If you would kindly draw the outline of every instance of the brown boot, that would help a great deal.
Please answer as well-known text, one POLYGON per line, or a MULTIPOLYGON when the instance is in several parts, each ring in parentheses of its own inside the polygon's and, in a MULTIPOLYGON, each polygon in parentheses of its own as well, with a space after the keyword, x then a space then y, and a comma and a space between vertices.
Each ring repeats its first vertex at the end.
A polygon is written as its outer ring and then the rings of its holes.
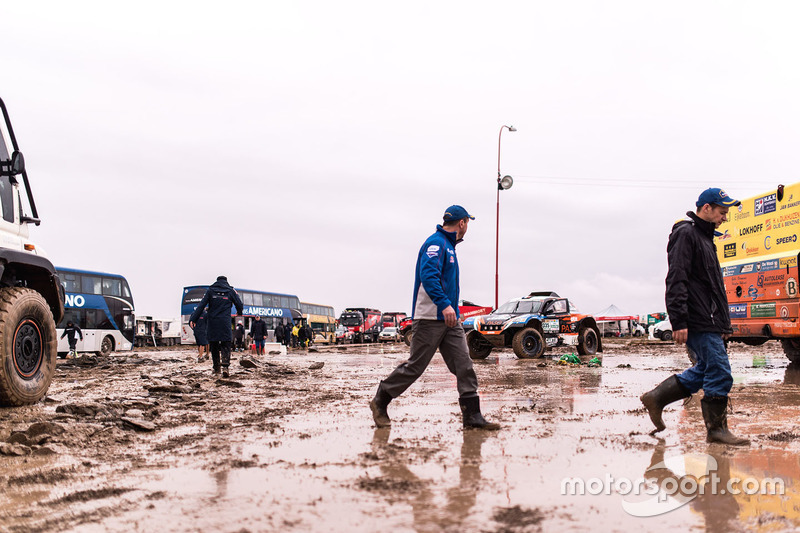
POLYGON ((459 402, 462 413, 464 428, 472 428, 488 430, 498 430, 502 427, 496 423, 491 423, 485 420, 480 410, 480 400, 478 396, 461 398, 460 397, 459 402))
POLYGON ((704 397, 701 402, 703 416, 707 430, 707 442, 712 443, 719 443, 731 445, 751 445, 748 439, 738 437, 730 432, 727 425, 727 418, 728 396, 723 397, 704 397))
POLYGON ((690 396, 688 392, 680 383, 676 375, 672 375, 652 390, 642 395, 640 399, 649 413, 650 418, 656 428, 652 433, 663 431, 666 427, 662 419, 662 411, 665 406, 678 400, 686 398, 690 396))
POLYGON ((384 391, 380 385, 379 386, 376 395, 369 405, 377 428, 386 428, 391 427, 391 421, 388 415, 387 408, 392 398, 388 393, 384 391))

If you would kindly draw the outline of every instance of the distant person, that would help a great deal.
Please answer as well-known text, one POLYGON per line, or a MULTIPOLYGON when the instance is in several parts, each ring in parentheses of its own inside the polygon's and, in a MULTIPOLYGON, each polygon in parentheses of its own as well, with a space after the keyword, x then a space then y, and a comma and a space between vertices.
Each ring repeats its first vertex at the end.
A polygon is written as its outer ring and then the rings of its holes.
POLYGON ((309 339, 307 326, 305 324, 301 324, 298 329, 298 338, 300 347, 307 348, 309 339))
POLYGON ((275 339, 277 343, 282 344, 283 344, 284 332, 283 324, 277 324, 275 328, 275 339))
POLYGON ((198 350, 198 364, 209 358, 209 348, 207 336, 208 315, 207 311, 203 311, 197 320, 194 326, 190 323, 190 328, 192 326, 198 350))
POLYGON ((475 219, 462 207, 454 204, 445 211, 442 225, 437 225, 436 232, 425 241, 418 254, 413 299, 413 332, 409 359, 400 365, 384 380, 380 382, 375 398, 369 404, 377 427, 389 427, 391 423, 387 410, 388 404, 400 395, 422 375, 438 348, 448 368, 456 377, 464 428, 476 428, 495 430, 501 428, 498 424, 487 422, 481 414, 477 379, 467 345, 464 330, 459 320, 459 271, 455 248, 466 234, 469 221, 475 219))
POLYGON ((76 357, 76 347, 77 343, 76 334, 79 336, 81 341, 83 341, 83 336, 80 327, 75 324, 71 321, 68 321, 63 333, 60 338, 63 339, 66 335, 68 339, 69 349, 68 358, 72 358, 76 357))
POLYGON ((235 346, 235 351, 244 351, 245 326, 241 322, 237 322, 236 328, 234 332, 235 346))
POLYGON ((229 370, 232 338, 231 317, 231 307, 235 305, 237 316, 241 316, 243 311, 243 304, 239 296, 231 285, 229 285, 225 276, 219 276, 214 284, 209 287, 190 319, 190 326, 194 327, 195 322, 199 319, 204 309, 208 306, 208 322, 207 335, 211 350, 213 373, 218 374, 221 368, 223 378, 229 376, 229 370))
POLYGON ((291 322, 287 322, 284 326, 284 344, 287 348, 291 345, 292 331, 292 326, 291 322))
POLYGON ((255 346, 255 351, 257 355, 264 355, 264 350, 265 338, 268 334, 268 329, 265 321, 261 320, 260 316, 256 316, 254 321, 252 322, 250 334, 253 338, 255 346))
POLYGON ((313 330, 309 324, 305 324, 305 330, 306 334, 305 334, 307 342, 307 346, 309 346, 310 347, 313 343, 313 330))
POLYGON ((729 207, 741 205, 719 188, 710 188, 701 193, 696 203, 696 212, 687 212, 687 220, 679 221, 673 226, 668 243, 668 273, 666 279, 666 306, 673 330, 673 338, 677 344, 684 344, 695 357, 695 365, 681 374, 673 375, 640 398, 656 428, 653 433, 666 429, 661 416, 663 408, 670 403, 688 397, 702 388, 704 393, 701 405, 707 433, 707 441, 735 445, 749 445, 749 440, 737 437, 728 430, 727 421, 728 396, 733 384, 731 369, 725 342, 732 332, 727 297, 714 242, 715 231, 727 218, 729 207))

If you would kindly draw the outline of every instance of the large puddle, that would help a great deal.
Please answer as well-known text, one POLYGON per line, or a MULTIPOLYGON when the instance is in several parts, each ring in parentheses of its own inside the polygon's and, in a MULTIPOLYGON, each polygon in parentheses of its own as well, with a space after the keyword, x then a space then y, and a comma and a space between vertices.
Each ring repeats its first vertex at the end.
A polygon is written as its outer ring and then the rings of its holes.
MULTIPOLYGON (((191 394, 158 397, 155 433, 137 433, 114 426, 104 417, 65 419, 66 425, 91 426, 92 435, 112 435, 96 444, 100 449, 77 449, 66 439, 67 451, 53 456, 0 457, 0 477, 7 485, 0 502, 3 531, 69 530, 94 531, 541 531, 660 531, 669 528, 714 531, 792 531, 800 528, 800 375, 770 343, 760 348, 732 347, 732 365, 736 383, 732 396, 731 430, 754 441, 750 447, 738 448, 707 444, 698 395, 665 411, 667 430, 655 437, 637 396, 689 364, 679 348, 608 346, 601 367, 561 366, 553 360, 518 360, 509 352, 477 362, 484 415, 504 425, 500 432, 462 431, 454 380, 439 357, 415 385, 389 406, 393 428, 375 430, 367 404, 380 380, 407 356, 401 347, 358 353, 351 350, 269 357, 268 361, 295 371, 275 378, 239 370, 231 377, 242 387, 220 385, 170 351, 148 356, 174 359, 147 372, 195 387, 191 394), (307 371, 310 362, 325 362, 323 370, 307 371)), ((141 395, 142 368, 110 368, 119 381, 112 392, 98 367, 76 370, 55 387, 59 402, 141 395), (131 372, 128 381, 119 372, 131 372)), ((55 405, 43 404, 8 414, 0 432, 3 441, 29 417, 55 417, 55 405)))

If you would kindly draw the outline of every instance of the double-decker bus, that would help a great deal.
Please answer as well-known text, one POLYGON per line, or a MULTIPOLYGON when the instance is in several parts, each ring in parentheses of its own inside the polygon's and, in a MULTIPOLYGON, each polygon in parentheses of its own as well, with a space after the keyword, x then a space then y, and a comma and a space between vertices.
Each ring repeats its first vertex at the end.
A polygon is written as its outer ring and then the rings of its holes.
POLYGON ((65 291, 65 311, 63 319, 57 326, 58 345, 57 352, 62 356, 69 351, 68 338, 60 338, 66 325, 70 321, 79 326, 83 334, 83 340, 77 339, 76 352, 96 352, 105 356, 114 351, 131 350, 134 343, 135 312, 133 299, 127 280, 121 275, 59 267, 55 268, 65 291))
POLYGON ((313 330, 314 337, 313 341, 317 343, 328 343, 332 344, 336 342, 335 333, 335 328, 336 318, 333 306, 327 306, 304 302, 300 302, 300 306, 303 317, 313 330))
MULTIPOLYGON (((236 317, 236 307, 231 305, 231 328, 235 327, 235 323, 240 321, 244 324, 246 331, 250 331, 252 322, 257 315, 266 322, 270 335, 274 337, 275 325, 296 322, 302 320, 299 298, 293 295, 244 289, 235 289, 243 302, 243 317, 236 317)), ((193 331, 189 324, 190 317, 197 307, 209 286, 188 286, 183 288, 181 304, 181 344, 194 344, 195 340, 193 331)))

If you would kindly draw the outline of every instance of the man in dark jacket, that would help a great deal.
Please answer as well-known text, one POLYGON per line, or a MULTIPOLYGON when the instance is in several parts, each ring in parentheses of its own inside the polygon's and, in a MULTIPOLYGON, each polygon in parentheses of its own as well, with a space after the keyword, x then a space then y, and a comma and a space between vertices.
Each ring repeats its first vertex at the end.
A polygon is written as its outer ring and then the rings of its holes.
POLYGON ((275 339, 277 343, 282 344, 283 344, 284 332, 284 328, 283 324, 276 324, 275 331, 275 339))
POLYGON ((292 322, 287 322, 284 326, 284 344, 288 349, 291 345, 292 341, 292 334, 293 326, 292 322))
POLYGON ((237 324, 234 332, 235 348, 236 351, 243 351, 244 347, 245 327, 241 322, 237 322, 237 324))
POLYGON ((69 352, 68 357, 75 357, 76 353, 76 345, 77 343, 76 334, 80 336, 80 340, 83 341, 83 337, 81 329, 71 321, 68 321, 63 333, 60 338, 64 339, 64 336, 67 336, 69 345, 69 352))
POLYGON ((251 326, 250 336, 254 339, 255 349, 257 355, 264 355, 264 349, 265 337, 268 335, 267 324, 257 315, 251 326))
POLYGON ((665 429, 662 417, 663 408, 670 403, 688 397, 702 388, 705 394, 701 402, 703 416, 707 430, 707 441, 736 445, 748 445, 750 440, 737 437, 728 430, 727 419, 728 395, 732 387, 733 379, 725 342, 732 332, 726 293, 714 242, 715 230, 726 220, 729 207, 741 205, 719 188, 710 188, 703 192, 696 203, 696 212, 687 212, 688 219, 675 224, 670 235, 667 249, 669 269, 666 280, 666 304, 676 344, 686 344, 696 361, 696 365, 678 375, 673 375, 640 398, 656 428, 654 433, 665 429))
POLYGON ((208 315, 207 336, 211 349, 214 374, 219 373, 222 366, 222 377, 229 377, 229 369, 232 337, 231 316, 232 305, 236 308, 237 316, 241 316, 243 311, 243 303, 233 287, 229 285, 225 276, 219 276, 214 284, 210 286, 190 318, 190 327, 194 328, 196 321, 208 305, 208 315))
POLYGON ((445 210, 442 225, 438 225, 436 231, 423 244, 418 254, 413 300, 413 331, 409 359, 397 367, 387 378, 380 382, 375 398, 369 404, 376 427, 390 427, 391 423, 387 411, 388 404, 402 393, 419 378, 429 364, 438 348, 448 368, 456 377, 459 400, 464 428, 499 429, 499 424, 487 422, 481 414, 477 378, 470 356, 463 327, 459 321, 459 271, 455 248, 456 244, 462 240, 473 217, 462 206, 454 205, 445 210))

